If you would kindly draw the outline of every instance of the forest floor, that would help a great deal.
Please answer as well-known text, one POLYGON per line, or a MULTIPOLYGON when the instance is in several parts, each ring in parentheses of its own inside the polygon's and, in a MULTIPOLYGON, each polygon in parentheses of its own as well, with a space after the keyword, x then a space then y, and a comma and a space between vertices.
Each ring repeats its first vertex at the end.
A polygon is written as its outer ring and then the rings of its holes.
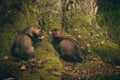
POLYGON ((87 55, 87 60, 85 62, 79 63, 65 63, 65 67, 64 65, 63 70, 62 74, 63 72, 62 80, 120 80, 120 66, 116 65, 108 64, 109 63, 104 63, 98 56, 94 55, 89 55, 88 57, 87 55))
MULTIPOLYGON (((99 56, 95 55, 87 55, 86 58, 86 60, 82 62, 78 63, 73 63, 61 61, 63 60, 60 61, 63 62, 63 67, 61 71, 62 75, 61 73, 61 80, 120 80, 120 66, 116 65, 118 66, 114 65, 105 63, 101 60, 99 56)), ((4 77, 0 79, 1 80, 15 80, 13 76, 14 75, 21 75, 21 69, 22 71, 29 70, 30 70, 34 68, 35 70, 35 67, 38 68, 42 69, 44 66, 44 64, 47 64, 47 62, 41 59, 38 60, 34 62, 29 62, 29 64, 23 64, 25 63, 17 64, 17 62, 10 64, 9 63, 10 59, 9 59, 5 56, 4 60, 6 61, 6 64, 1 64, 0 67, 0 76, 4 77), (15 68, 16 64, 19 68, 15 68)))

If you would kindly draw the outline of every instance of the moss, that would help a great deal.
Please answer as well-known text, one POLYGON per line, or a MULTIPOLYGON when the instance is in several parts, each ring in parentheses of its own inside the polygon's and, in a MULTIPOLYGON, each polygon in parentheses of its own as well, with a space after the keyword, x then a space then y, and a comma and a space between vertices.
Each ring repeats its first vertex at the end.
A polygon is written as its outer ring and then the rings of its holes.
POLYGON ((54 17, 47 15, 45 16, 44 17, 44 26, 43 27, 45 31, 47 31, 53 29, 57 27, 61 27, 59 23, 54 17))
POLYGON ((120 28, 120 23, 119 25, 120 21, 119 22, 120 12, 119 14, 120 10, 119 7, 120 9, 119 1, 117 0, 111 0, 109 1, 103 0, 99 1, 98 2, 98 7, 99 5, 97 16, 96 16, 98 24, 103 28, 106 29, 107 32, 110 37, 110 39, 114 41, 116 43, 120 45, 120 39, 119 34, 120 36, 120 30, 119 32, 120 28))
POLYGON ((47 56, 46 53, 44 58, 35 58, 29 61, 16 62, 13 57, 8 56, 8 59, 5 60, 3 56, 1 60, 0 58, 0 76, 3 76, 1 77, 0 78, 2 80, 6 78, 11 77, 12 77, 16 80, 32 80, 30 79, 37 80, 56 80, 60 79, 61 72, 60 71, 62 67, 62 65, 58 58, 56 58, 56 60, 54 55, 50 56, 52 55, 47 56), (36 66, 31 65, 35 63, 39 60, 44 60, 47 58, 45 57, 49 57, 45 63, 40 64, 41 67, 36 67, 39 65, 35 64, 36 66), (26 68, 22 70, 21 67, 21 66, 25 65, 26 67, 26 68))
MULTIPOLYGON (((10 51, 10 49, 14 41, 17 34, 19 28, 24 28, 30 25, 38 25, 38 19, 36 13, 37 11, 38 13, 36 3, 32 0, 28 0, 24 1, 24 0, 19 1, 7 0, 8 1, 1 0, 3 5, 0 5, 0 11, 3 13, 0 13, 0 21, 1 19, 0 26, 0 65, 0 76, 2 73, 4 77, 1 78, 5 79, 4 78, 12 77, 18 80, 60 80, 62 74, 61 72, 63 68, 67 63, 63 61, 63 62, 60 61, 58 53, 57 53, 53 47, 50 42, 50 38, 48 36, 47 31, 57 27, 61 27, 62 26, 67 32, 72 34, 76 38, 76 42, 80 45, 80 48, 84 48, 85 51, 90 53, 85 56, 87 58, 84 62, 78 63, 75 64, 75 67, 79 67, 80 69, 89 68, 93 68, 95 69, 99 67, 102 61, 100 57, 105 61, 103 62, 118 64, 120 63, 120 57, 119 52, 120 54, 119 46, 109 41, 106 42, 106 40, 104 36, 104 31, 102 31, 95 29, 94 28, 91 24, 87 16, 73 11, 69 11, 64 13, 64 19, 62 23, 61 22, 58 18, 54 17, 52 13, 48 10, 49 13, 45 13, 47 8, 44 9, 46 3, 45 1, 44 6, 40 11, 40 17, 42 21, 40 24, 42 28, 46 33, 44 34, 45 38, 42 42, 41 41, 35 50, 35 54, 36 56, 31 61, 36 62, 38 61, 36 60, 41 60, 46 61, 42 64, 40 64, 40 67, 32 67, 30 61, 28 61, 18 62, 14 61, 14 57, 13 60, 10 51), (19 69, 22 65, 26 65, 26 69, 24 70, 19 69), (9 57, 8 61, 4 59, 5 55, 9 57)), ((65 77, 61 80, 73 80, 72 76, 62 76, 65 77)), ((97 74, 98 73, 94 74, 97 75, 97 74)))
POLYGON ((9 55, 8 54, 10 55, 10 48, 11 49, 10 45, 11 47, 14 41, 13 39, 15 38, 16 34, 15 30, 12 25, 9 24, 7 25, 2 26, 2 28, 0 28, 0 33, 1 31, 0 36, 0 41, 1 45, 0 46, 0 53, 5 55, 9 55), (8 29, 9 29, 9 30, 8 31, 8 29))
POLYGON ((89 25, 89 21, 87 17, 87 16, 77 13, 72 14, 74 15, 68 15, 70 16, 67 15, 66 19, 63 23, 64 25, 63 26, 67 32, 72 33, 73 33, 74 30, 72 29, 78 28, 76 29, 81 29, 81 28, 86 26, 87 25, 88 26, 89 25))
MULTIPOLYGON (((36 5, 33 5, 35 4, 30 2, 32 1, 20 2, 20 4, 16 1, 11 2, 13 3, 7 4, 8 8, 12 11, 8 16, 7 9, 3 16, 6 16, 7 14, 7 17, 1 17, 3 20, 2 24, 1 22, 0 33, 0 43, 3 43, 0 46, 0 64, 2 64, 0 70, 0 71, 3 70, 0 74, 4 74, 2 75, 6 77, 1 78, 3 79, 9 77, 13 77, 18 80, 32 80, 30 79, 37 80, 58 80, 60 77, 61 73, 60 71, 62 67, 62 64, 59 59, 57 55, 56 56, 56 52, 50 43, 48 43, 47 39, 39 44, 37 49, 36 50, 36 57, 32 60, 34 61, 39 59, 43 59, 43 60, 47 61, 42 69, 36 68, 38 67, 32 68, 30 68, 30 64, 29 61, 19 62, 15 62, 13 58, 13 61, 10 60, 6 63, 4 59, 5 56, 8 56, 11 60, 11 55, 10 50, 15 39, 17 35, 19 27, 20 28, 24 28, 30 25, 34 25, 38 24, 36 17, 35 11, 36 5), (20 70, 20 68, 22 65, 26 65, 27 66, 27 70, 20 70), (10 7, 15 7, 12 4, 16 5, 18 7, 12 8, 10 7), (4 73, 4 70, 6 70, 7 73, 4 73), (10 20, 6 21, 9 17, 10 20), (3 67, 4 69, 2 69, 3 67), (19 9, 21 10, 18 10, 19 9)), ((45 20, 49 22, 46 22, 46 26, 45 27, 49 29, 54 28, 51 26, 58 26, 56 22, 55 24, 55 20, 54 20, 50 17, 46 17, 45 20), (50 23, 50 25, 47 25, 47 23, 50 23), (52 28, 49 28, 50 27, 52 28)), ((6 3, 8 3, 7 1, 6 3)), ((2 7, 4 7, 3 5, 2 7)))
POLYGON ((0 43, 2 43, 0 46, 0 53, 3 54, 7 55, 10 54, 10 49, 13 43, 18 32, 19 27, 20 28, 27 27, 29 25, 34 25, 32 24, 36 25, 37 23, 37 21, 35 15, 32 11, 30 13, 30 8, 26 6, 28 6, 27 2, 26 5, 24 2, 20 2, 22 4, 17 3, 19 2, 14 1, 6 1, 8 2, 1 1, 2 6, 0 7, 2 8, 1 11, 2 11, 1 16, 3 13, 3 17, 0 17, 1 20, 2 18, 2 22, 0 28, 0 43), (4 8, 5 6, 6 4, 6 8, 4 8), (12 8, 13 7, 15 8, 12 8), (18 10, 19 9, 21 10, 18 10))
MULTIPOLYGON (((35 5, 33 3, 21 2, 20 3, 22 4, 18 4, 17 1, 15 4, 22 10, 18 11, 17 9, 11 9, 13 8, 9 9, 14 12, 9 13, 9 16, 6 11, 5 13, 7 16, 3 21, 4 22, 7 17, 10 19, 11 20, 7 23, 1 26, 0 31, 1 32, 0 37, 0 43, 3 43, 0 46, 0 52, 2 56, 0 56, 0 59, 2 66, 8 73, 4 73, 4 71, 0 74, 3 74, 3 76, 11 74, 10 75, 10 77, 13 77, 18 80, 32 80, 30 79, 37 80, 58 80, 61 74, 60 70, 62 67, 62 65, 59 59, 56 55, 56 53, 54 49, 50 43, 45 42, 41 43, 39 47, 37 48, 35 54, 36 52, 36 58, 32 60, 35 60, 40 59, 47 60, 47 63, 43 66, 45 67, 41 69, 37 68, 34 68, 30 69, 29 66, 30 65, 28 61, 24 62, 26 63, 21 62, 17 62, 11 61, 11 60, 6 63, 3 59, 4 59, 4 56, 9 56, 11 55, 10 50, 13 43, 17 34, 19 28, 24 28, 30 25, 34 25, 38 24, 36 18, 35 9, 35 5), (25 64, 27 66, 27 70, 23 71, 20 70, 20 66, 25 64), (12 67, 10 66, 14 66, 14 68, 12 67), (9 68, 8 69, 8 70, 5 69, 9 68), (16 73, 18 74, 13 74, 16 73), (31 7, 32 6, 34 7, 31 7), (17 70, 14 70, 15 69, 17 70), (12 71, 13 70, 15 71, 12 71)), ((48 27, 56 26, 58 26, 57 25, 51 17, 46 17, 45 20, 48 21, 46 24, 47 25, 47 23, 50 23, 50 25, 46 26, 46 28, 51 29, 48 27)), ((3 77, 3 79, 9 77, 7 76, 5 77, 3 77)), ((11 2, 10 5, 8 4, 6 5, 10 6, 11 6, 11 2)), ((3 5, 2 7, 4 7, 3 5)), ((4 14, 3 16, 5 16, 4 14)), ((2 70, 1 68, 0 70, 2 70)))
POLYGON ((120 62, 120 56, 119 52, 120 54, 120 50, 119 46, 114 43, 113 43, 109 41, 106 42, 101 46, 96 47, 97 51, 98 51, 99 55, 104 61, 109 63, 116 64, 118 65, 120 62))
POLYGON ((46 61, 48 62, 44 65, 44 68, 40 70, 40 73, 41 79, 46 80, 58 80, 60 78, 62 66, 63 66, 61 62, 60 61, 58 54, 55 50, 53 46, 52 47, 51 42, 50 44, 48 38, 46 34, 44 34, 46 38, 41 42, 39 43, 38 47, 37 47, 35 52, 36 54, 36 58, 45 60, 46 61))
MULTIPOLYGON (((73 14, 69 15, 71 14, 66 15, 66 21, 64 23, 65 30, 73 35, 76 39, 76 41, 80 47, 84 48, 84 49, 88 51, 86 52, 92 53, 96 53, 96 54, 98 53, 100 57, 104 60, 104 62, 115 64, 119 64, 120 58, 119 56, 120 50, 119 46, 113 42, 111 42, 110 39, 108 40, 107 41, 108 37, 108 32, 105 30, 103 30, 95 28, 93 30, 93 26, 90 25, 88 18, 83 15, 84 16, 78 15, 74 15, 74 12, 73 14)), ((109 29, 113 30, 112 28, 109 29)), ((119 34, 118 32, 117 36, 119 34)), ((75 14, 77 14, 76 12, 75 14)))

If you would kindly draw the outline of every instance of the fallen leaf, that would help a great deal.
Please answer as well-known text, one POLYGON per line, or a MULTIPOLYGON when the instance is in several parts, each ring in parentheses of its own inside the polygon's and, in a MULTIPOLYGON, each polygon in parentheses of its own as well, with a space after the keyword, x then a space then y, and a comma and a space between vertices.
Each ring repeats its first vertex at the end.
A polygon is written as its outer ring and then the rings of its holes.
POLYGON ((10 58, 8 56, 4 56, 4 60, 8 60, 10 58))
POLYGON ((26 65, 22 65, 20 69, 23 70, 27 69, 26 68, 26 65))
POLYGON ((120 69, 120 66, 116 66, 117 69, 120 69))

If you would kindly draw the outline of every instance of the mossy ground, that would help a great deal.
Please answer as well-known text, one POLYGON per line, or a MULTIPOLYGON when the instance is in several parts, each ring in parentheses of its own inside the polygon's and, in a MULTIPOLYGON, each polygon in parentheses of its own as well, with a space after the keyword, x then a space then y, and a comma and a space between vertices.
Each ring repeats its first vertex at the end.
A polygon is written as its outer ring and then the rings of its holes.
MULTIPOLYGON (((12 56, 11 55, 10 50, 13 43, 15 39, 18 34, 18 29, 28 27, 26 26, 33 25, 38 25, 38 21, 35 12, 36 14, 36 3, 33 1, 28 0, 26 1, 22 0, 18 2, 19 1, 12 1, 6 0, 8 1, 1 0, 1 4, 3 5, 0 5, 1 9, 0 10, 3 13, 0 13, 0 21, 1 19, 0 26, 0 80, 4 80, 3 79, 12 77, 16 80, 68 80, 80 79, 85 80, 94 80, 98 79, 102 80, 111 79, 119 80, 120 70, 119 65, 117 69, 116 66, 105 64, 108 63, 120 65, 120 47, 115 43, 108 39, 106 35, 108 34, 101 29, 97 29, 93 27, 95 26, 90 25, 89 19, 88 19, 86 15, 78 14, 80 13, 74 13, 72 16, 70 13, 66 14, 66 20, 62 24, 53 17, 48 14, 47 15, 43 17, 44 24, 41 26, 43 30, 45 38, 44 40, 39 43, 35 50, 35 54, 36 56, 32 60, 26 61, 16 61, 16 59, 12 56), (64 28, 66 32, 70 33, 75 41, 83 51, 85 57, 84 61, 80 63, 76 63, 72 64, 64 61, 60 59, 58 54, 55 50, 51 44, 51 39, 49 35, 48 34, 48 30, 50 30, 56 27, 61 27, 61 24, 63 28, 64 28), (21 69, 22 66, 25 66, 25 68, 21 69)), ((44 9, 43 12, 44 14, 44 9)))

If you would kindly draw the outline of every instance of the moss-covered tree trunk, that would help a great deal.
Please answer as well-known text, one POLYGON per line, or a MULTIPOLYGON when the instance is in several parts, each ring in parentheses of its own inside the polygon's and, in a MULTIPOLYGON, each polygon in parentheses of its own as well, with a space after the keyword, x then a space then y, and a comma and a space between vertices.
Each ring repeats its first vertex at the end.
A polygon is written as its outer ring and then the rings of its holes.
MULTIPOLYGON (((96 23, 95 24, 96 19, 95 16, 96 18, 96 13, 98 8, 97 4, 97 0, 90 0, 92 1, 86 0, 87 1, 81 0, 65 0, 67 1, 62 0, 62 7, 63 11, 62 9, 63 14, 64 18, 63 16, 63 21, 65 21, 67 18, 74 16, 78 16, 78 15, 83 17, 86 16, 88 18, 90 25, 95 25, 96 23)), ((64 23, 66 22, 63 22, 63 24, 64 23)))
POLYGON ((96 20, 97 10, 99 9, 97 5, 98 0, 0 0, 0 78, 1 80, 7 78, 12 77, 16 79, 17 80, 61 80, 61 70, 64 64, 62 64, 59 58, 57 53, 54 49, 50 42, 50 38, 47 31, 57 27, 62 28, 68 33, 72 35, 74 38, 75 42, 77 42, 80 47, 86 54, 86 51, 88 55, 92 55, 93 53, 97 54, 101 57, 103 61, 111 63, 119 64, 120 62, 120 49, 118 45, 109 40, 109 38, 105 31, 97 24, 96 20), (30 25, 40 25, 44 32, 45 39, 40 43, 35 51, 36 56, 33 60, 33 62, 30 61, 16 62, 12 56, 10 51, 13 43, 15 39, 18 34, 18 29, 26 27, 30 25), (21 70, 21 66, 25 66, 23 65, 27 66, 25 70, 21 70), (39 63, 42 59, 43 63, 43 64, 39 63), (33 64, 37 64, 37 66, 33 66, 33 64))
POLYGON ((61 14, 62 10, 61 5, 61 0, 48 0, 50 1, 46 0, 40 0, 42 1, 38 0, 37 2, 37 6, 38 12, 37 12, 39 24, 41 25, 43 29, 47 31, 56 27, 61 27, 61 16, 62 12, 61 14))

